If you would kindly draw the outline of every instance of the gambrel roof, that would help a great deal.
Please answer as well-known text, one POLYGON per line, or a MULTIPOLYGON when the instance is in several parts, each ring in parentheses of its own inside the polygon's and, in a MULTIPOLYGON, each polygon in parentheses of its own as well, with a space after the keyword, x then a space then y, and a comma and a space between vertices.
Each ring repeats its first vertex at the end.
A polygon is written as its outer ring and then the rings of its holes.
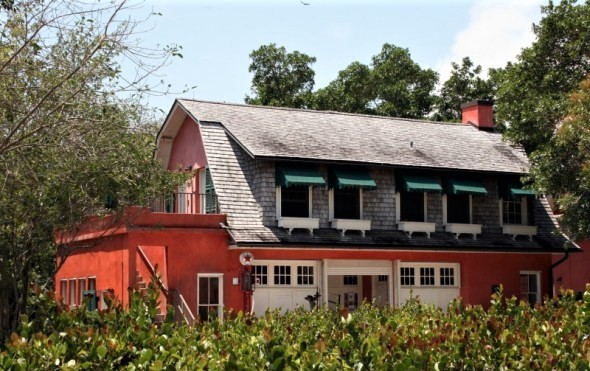
POLYGON ((480 130, 470 125, 333 112, 220 103, 190 100, 177 101, 200 122, 217 122, 222 124, 229 134, 253 157, 260 158, 310 160, 426 168, 511 173, 521 174, 528 169, 528 160, 522 149, 506 143, 499 133, 480 130))

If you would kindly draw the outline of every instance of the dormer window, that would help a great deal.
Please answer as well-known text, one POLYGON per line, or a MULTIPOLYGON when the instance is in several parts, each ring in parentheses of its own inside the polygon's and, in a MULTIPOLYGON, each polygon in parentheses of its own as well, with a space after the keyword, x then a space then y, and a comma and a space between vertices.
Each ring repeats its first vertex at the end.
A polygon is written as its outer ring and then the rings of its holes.
POLYGON ((396 217, 398 230, 405 231, 411 238, 414 232, 426 233, 429 238, 431 233, 435 232, 435 223, 431 223, 427 222, 427 202, 429 193, 441 193, 442 189, 439 180, 434 177, 427 176, 399 175, 397 179, 396 208, 396 217))
POLYGON ((363 190, 376 189, 376 183, 371 177, 366 169, 361 167, 352 167, 348 168, 334 168, 330 169, 329 176, 330 191, 329 192, 329 207, 330 219, 332 227, 339 230, 344 237, 347 230, 359 230, 364 237, 365 232, 371 228, 371 221, 363 219, 363 190))
POLYGON ((500 210, 500 222, 504 234, 509 234, 514 240, 519 235, 527 236, 531 241, 533 236, 537 234, 537 228, 534 224, 534 216, 535 192, 522 188, 519 184, 513 183, 501 188, 501 193, 502 197, 499 202, 500 210))
POLYGON ((313 213, 312 204, 312 187, 317 186, 323 186, 326 184, 317 167, 309 165, 277 164, 275 177, 276 179, 276 206, 278 226, 286 229, 290 235, 294 229, 307 229, 312 235, 314 229, 319 229, 319 218, 312 218, 313 213))
POLYGON ((471 234, 475 240, 476 236, 481 233, 481 224, 473 224, 473 217, 472 212, 473 206, 473 197, 480 196, 487 196, 487 191, 484 185, 476 181, 467 179, 448 179, 445 183, 445 193, 443 196, 443 223, 445 226, 445 231, 452 233, 457 239, 462 234, 471 234))

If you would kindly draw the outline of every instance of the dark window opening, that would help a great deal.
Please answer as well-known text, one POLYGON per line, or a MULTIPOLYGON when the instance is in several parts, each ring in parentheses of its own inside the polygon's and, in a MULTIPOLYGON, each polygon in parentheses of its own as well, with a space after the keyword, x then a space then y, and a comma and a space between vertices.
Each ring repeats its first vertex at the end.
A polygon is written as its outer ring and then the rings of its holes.
POLYGON ((469 199, 469 195, 465 194, 454 195, 450 194, 451 195, 447 195, 447 223, 462 223, 466 224, 470 223, 470 214, 469 199))
POLYGON ((299 187, 295 186, 293 187, 281 187, 281 216, 288 217, 309 217, 309 187, 299 187))
POLYGON ((424 222, 424 192, 401 192, 400 195, 400 217, 401 221, 411 221, 424 222))
POLYGON ((514 224, 519 225, 522 223, 521 206, 521 198, 510 198, 502 201, 503 224, 514 224))
POLYGON ((357 188, 346 188, 344 189, 334 189, 334 218, 339 219, 360 219, 360 190, 357 188))

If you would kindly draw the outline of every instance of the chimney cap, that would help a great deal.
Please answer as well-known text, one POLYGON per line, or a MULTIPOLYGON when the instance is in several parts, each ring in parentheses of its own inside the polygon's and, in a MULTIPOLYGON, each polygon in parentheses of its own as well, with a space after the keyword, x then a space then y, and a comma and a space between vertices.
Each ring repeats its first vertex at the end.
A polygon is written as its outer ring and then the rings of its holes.
POLYGON ((466 108, 477 105, 492 106, 494 105, 494 102, 490 100, 475 100, 468 102, 461 105, 461 109, 466 108))

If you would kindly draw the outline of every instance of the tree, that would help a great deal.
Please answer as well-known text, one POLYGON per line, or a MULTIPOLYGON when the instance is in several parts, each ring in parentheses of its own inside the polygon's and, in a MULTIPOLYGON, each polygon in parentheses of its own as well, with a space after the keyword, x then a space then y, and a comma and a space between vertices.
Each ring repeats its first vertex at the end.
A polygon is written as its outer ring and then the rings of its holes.
POLYGON ((311 66, 317 59, 296 51, 287 54, 285 47, 278 47, 273 43, 268 45, 263 45, 249 55, 252 61, 248 71, 254 73, 251 90, 254 96, 246 96, 245 100, 246 104, 252 104, 298 108, 306 108, 309 104, 313 88, 315 73, 311 66))
POLYGON ((367 66, 358 62, 354 62, 338 73, 337 79, 331 82, 326 87, 315 91, 313 108, 323 110, 331 110, 343 112, 360 113, 369 114, 374 112, 375 88, 372 82, 372 70, 367 66))
POLYGON ((85 216, 91 213, 121 211, 128 205, 145 204, 157 194, 172 189, 183 176, 169 175, 153 157, 154 145, 153 137, 141 123, 146 112, 140 100, 141 94, 151 89, 145 79, 179 50, 175 46, 161 50, 141 48, 133 37, 141 23, 126 18, 124 12, 136 9, 123 0, 104 4, 73 0, 14 0, 0 7, 1 30, 0 35, 0 170, 0 345, 17 324, 20 314, 27 312, 27 301, 30 282, 49 282, 55 273, 57 244, 54 231, 65 231, 67 236, 74 237, 85 216), (138 74, 125 75, 118 61, 124 58, 135 61, 138 74), (105 210, 105 197, 116 198, 118 207, 105 210), (117 94, 123 91, 138 93, 124 98, 117 94))
POLYGON ((441 121, 461 122, 461 104, 469 102, 478 99, 491 100, 494 96, 494 87, 491 80, 484 79, 480 76, 482 69, 478 64, 476 67, 469 57, 464 57, 460 65, 455 62, 451 63, 452 69, 450 77, 443 83, 440 91, 440 95, 436 98, 434 119, 441 121))
POLYGON ((546 194, 553 195, 558 206, 564 212, 559 221, 569 235, 576 240, 580 240, 590 237, 590 94, 590 74, 569 97, 567 109, 567 116, 558 124, 555 132, 548 143, 533 153, 531 175, 538 190, 546 194))
POLYGON ((590 3, 579 4, 574 0, 562 0, 558 6, 551 3, 541 8, 544 16, 538 25, 532 26, 536 36, 536 40, 531 47, 524 49, 518 57, 516 63, 509 64, 503 69, 496 71, 494 78, 498 86, 496 99, 497 121, 507 137, 513 141, 522 145, 529 154, 541 147, 551 139, 557 124, 566 114, 568 93, 574 90, 590 71, 590 3))
POLYGON ((379 54, 372 57, 373 74, 373 82, 377 91, 376 96, 376 113, 381 115, 411 118, 423 118, 430 112, 434 99, 433 93, 438 80, 438 74, 430 69, 423 69, 411 59, 408 49, 401 48, 391 44, 386 43, 379 54))

